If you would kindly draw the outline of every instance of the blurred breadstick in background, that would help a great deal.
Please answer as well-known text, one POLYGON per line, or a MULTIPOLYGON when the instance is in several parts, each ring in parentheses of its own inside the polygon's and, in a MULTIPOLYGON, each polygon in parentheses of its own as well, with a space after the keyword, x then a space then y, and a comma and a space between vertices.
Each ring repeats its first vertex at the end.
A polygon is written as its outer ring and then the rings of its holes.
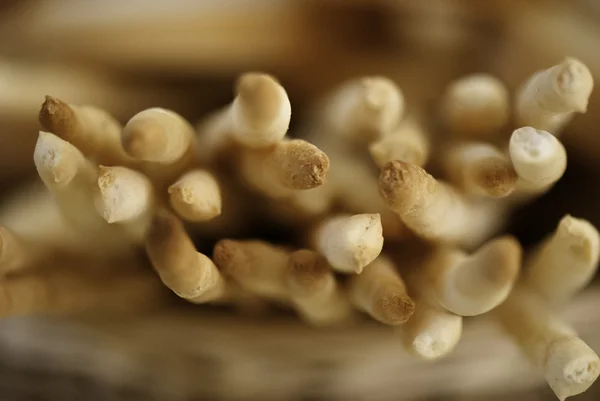
POLYGON ((408 275, 409 281, 419 295, 433 307, 440 306, 452 313, 463 316, 473 316, 485 313, 496 307, 504 301, 511 291, 519 275, 522 254, 520 244, 513 238, 507 236, 492 240, 485 244, 473 254, 469 255, 456 248, 440 247, 427 256, 424 264, 413 267, 408 275))
POLYGON ((30 264, 35 257, 35 247, 28 247, 21 238, 18 238, 15 234, 5 227, 0 226, 0 276, 20 270, 30 264))
POLYGON ((286 281, 291 301, 298 312, 307 322, 317 325, 329 325, 342 323, 348 320, 352 315, 352 309, 348 298, 338 284, 331 268, 323 256, 313 251, 307 250, 299 250, 290 254, 286 275, 286 281))
POLYGON ((517 187, 522 194, 538 194, 546 191, 561 178, 566 169, 567 163, 566 150, 560 141, 550 133, 530 127, 522 127, 512 133, 509 143, 509 154, 514 168, 518 176, 517 187))
POLYGON ((563 401, 568 397, 579 394, 588 389, 597 378, 600 373, 600 360, 594 351, 578 337, 575 331, 557 315, 549 309, 532 293, 525 288, 515 288, 507 300, 494 310, 493 315, 507 333, 533 365, 543 370, 546 380, 558 398, 563 401))
POLYGON ((124 151, 120 141, 122 127, 117 120, 104 110, 93 106, 82 106, 70 105, 59 99, 51 96, 47 96, 39 112, 39 121, 44 130, 52 133, 74 145, 87 157, 101 164, 111 165, 115 164, 130 165, 133 161, 124 151))
POLYGON ((316 248, 327 260, 333 269, 341 273, 354 274, 360 274, 365 266, 372 262, 381 252, 383 245, 383 238, 380 214, 358 214, 356 215, 340 215, 329 217, 319 223, 315 230, 313 240, 316 248))
POLYGON ((600 256, 600 235, 597 229, 586 220, 567 215, 562 218, 555 231, 544 240, 526 259, 525 270, 528 284, 540 294, 545 300, 559 303, 566 300, 581 290, 592 278, 597 270, 600 256))
POLYGON ((205 255, 197 251, 192 241, 186 232, 180 220, 171 213, 165 210, 160 210, 155 213, 145 244, 146 251, 154 268, 165 285, 180 297, 195 303, 203 303, 223 299, 226 294, 227 287, 224 279, 211 259, 205 255))
POLYGON ((207 118, 198 126, 199 142, 197 152, 201 161, 210 162, 234 142, 247 148, 256 149, 267 148, 282 140, 287 132, 291 117, 291 105, 286 91, 276 79, 268 74, 256 73, 247 73, 240 76, 236 82, 235 91, 236 95, 231 104, 215 114, 207 118))
POLYGON ((455 135, 459 136, 482 139, 487 138, 496 133, 502 128, 508 124, 510 115, 510 102, 509 93, 504 83, 494 76, 486 74, 472 74, 451 82, 444 94, 441 105, 441 117, 445 126, 455 135))
POLYGON ((253 188, 270 197, 277 198, 290 196, 293 191, 313 189, 326 183, 330 163, 326 154, 315 146, 303 140, 296 139, 280 141, 269 149, 259 150, 244 150, 241 159, 240 170, 243 178, 253 188))
POLYGON ((449 354, 455 348, 462 335, 463 317, 430 306, 425 302, 417 298, 414 313, 410 319, 404 324, 396 328, 405 348, 414 355, 425 360, 433 360, 441 358, 449 354))
POLYGON ((523 126, 529 126, 550 132, 555 135, 559 134, 562 129, 570 120, 574 113, 586 113, 588 101, 594 85, 593 78, 587 66, 575 58, 565 58, 561 63, 542 71, 538 71, 525 82, 519 90, 516 101, 515 110, 517 124, 523 126))
POLYGON ((496 205, 485 202, 475 202, 467 198, 449 185, 437 180, 420 167, 399 161, 393 161, 382 167, 379 179, 380 193, 389 208, 399 215, 407 226, 419 236, 425 239, 456 243, 471 246, 478 244, 499 229, 502 220, 503 210, 496 205))
POLYGON ((503 197, 508 195, 516 188, 517 175, 509 158, 493 145, 482 142, 460 142, 450 145, 444 152, 442 159, 443 168, 450 182, 455 185, 469 195, 488 197, 503 197))
POLYGON ((289 294, 287 290, 286 279, 287 267, 290 253, 287 249, 262 241, 248 240, 240 241, 224 239, 216 243, 213 252, 213 258, 216 264, 226 277, 230 278, 244 288, 258 295, 281 301, 289 301, 289 294))
POLYGON ((387 325, 399 325, 407 322, 414 313, 415 305, 408 293, 404 282, 397 271, 392 261, 384 255, 380 255, 364 269, 362 273, 351 278, 349 293, 350 299, 356 308, 368 314, 375 319, 387 325))
POLYGON ((394 160, 397 160, 423 167, 427 162, 429 158, 430 148, 430 139, 420 123, 413 118, 409 117, 400 122, 400 126, 389 134, 371 143, 369 150, 371 156, 376 165, 381 168, 386 164, 394 160))
POLYGON ((181 218, 187 221, 194 222, 200 222, 210 220, 220 215, 222 210, 222 205, 221 192, 219 184, 213 174, 208 171, 199 169, 195 169, 187 172, 168 188, 170 205, 181 218))

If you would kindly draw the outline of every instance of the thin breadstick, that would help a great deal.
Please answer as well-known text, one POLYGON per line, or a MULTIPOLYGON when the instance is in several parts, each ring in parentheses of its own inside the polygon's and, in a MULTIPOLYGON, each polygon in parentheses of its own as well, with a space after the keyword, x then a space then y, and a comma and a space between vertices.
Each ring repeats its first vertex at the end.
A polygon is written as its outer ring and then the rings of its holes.
POLYGON ((597 269, 600 256, 600 233, 590 222, 567 215, 561 219, 555 232, 545 239, 532 254, 528 256, 525 266, 528 284, 538 292, 545 300, 555 302, 563 302, 581 290, 593 277, 597 269))
POLYGON ((243 152, 240 169, 243 177, 248 184, 270 197, 276 198, 289 196, 292 191, 312 189, 322 185, 326 182, 329 165, 329 160, 326 154, 315 146, 303 140, 295 139, 280 142, 270 149, 260 150, 248 150, 243 152))
POLYGON ((594 84, 592 75, 587 67, 580 61, 574 58, 566 58, 559 64, 548 69, 537 72, 526 81, 519 91, 516 101, 516 115, 517 123, 521 126, 530 126, 540 130, 544 130, 556 135, 570 120, 574 113, 586 113, 588 102, 594 84))
POLYGON ((314 241, 316 248, 327 260, 334 270, 342 273, 353 274, 360 274, 365 266, 372 262, 381 252, 383 245, 381 219, 379 214, 359 214, 355 215, 340 215, 328 218, 321 222, 315 230, 314 241))
POLYGON ((369 151, 374 161, 380 168, 389 162, 394 160, 398 160, 420 166, 424 166, 428 161, 430 150, 430 143, 429 138, 420 125, 415 121, 411 119, 406 119, 401 122, 399 127, 390 134, 378 139, 369 146, 369 151))
POLYGON ((29 249, 22 239, 5 227, 0 226, 0 276, 1 276, 18 271, 30 264, 35 255, 35 249, 29 249))
POLYGON ((509 147, 509 154, 515 170, 519 178, 517 184, 517 188, 521 191, 527 193, 540 193, 545 191, 560 179, 566 170, 567 162, 566 150, 559 140, 550 133, 530 127, 523 127, 514 131, 510 138, 509 147))
POLYGON ((457 243, 471 246, 480 242, 486 238, 497 229, 501 223, 504 211, 496 205, 488 202, 477 202, 467 199, 448 184, 438 181, 420 167, 398 161, 393 161, 382 167, 379 179, 380 193, 389 208, 398 214, 407 226, 419 236, 426 239, 457 243))
POLYGON ((452 82, 448 87, 443 97, 441 107, 441 114, 446 126, 453 134, 475 138, 485 138, 496 132, 508 123, 510 111, 509 93, 504 83, 495 77, 487 74, 472 74, 452 82))
POLYGON ((292 253, 289 258, 286 275, 286 281, 292 303, 300 315, 310 323, 317 325, 329 325, 342 323, 348 320, 352 314, 352 309, 348 299, 341 289, 327 261, 316 252, 308 250, 299 250, 292 253))
POLYGON ((129 165, 134 162, 125 152, 120 142, 121 126, 114 118, 105 111, 95 107, 70 105, 59 99, 47 95, 39 113, 39 120, 43 129, 54 134, 76 146, 84 155, 102 164, 116 164, 129 165))
POLYGON ((443 168, 450 182, 458 187, 469 195, 491 197, 503 197, 508 195, 516 188, 517 175, 509 158, 493 145, 480 142, 461 142, 451 145, 443 154, 443 168))
POLYGON ((396 270, 394 264, 386 257, 381 255, 368 265, 361 274, 352 277, 349 291, 350 299, 356 308, 367 313, 376 320, 388 325, 397 325, 405 323, 412 317, 416 306, 408 293, 404 282, 396 270))
POLYGON ((545 378, 558 398, 563 401, 568 397, 582 393, 592 385, 600 373, 600 360, 594 351, 578 337, 574 329, 548 308, 532 292, 525 288, 516 288, 504 303, 494 310, 493 315, 512 339, 520 348, 524 354, 535 367, 543 370, 545 378))
POLYGON ((153 266, 164 284, 180 297, 195 303, 202 303, 224 299, 227 288, 224 279, 211 259, 203 254, 197 251, 179 219, 166 210, 158 210, 154 216, 145 244, 146 251, 153 266))
POLYGON ((221 190, 217 181, 211 173, 205 170, 197 169, 186 173, 168 188, 169 198, 171 206, 179 216, 185 220, 192 222, 201 222, 213 219, 221 214, 222 208, 221 190))
POLYGON ((323 120, 328 133, 351 140, 362 142, 370 142, 396 129, 404 112, 404 97, 402 91, 389 79, 378 75, 349 81, 341 85, 329 98, 323 106, 323 120))
POLYGON ((405 347, 409 352, 416 356, 425 360, 433 360, 441 358, 449 354, 455 347, 459 341, 462 335, 462 317, 430 306, 424 301, 417 299, 413 316, 405 324, 396 327, 396 330, 402 340, 405 347))
POLYGON ((521 248, 519 244, 514 238, 506 236, 488 242, 470 256, 458 249, 443 246, 433 251, 424 264, 415 268, 408 277, 411 284, 424 300, 432 306, 440 306, 452 313, 463 316, 473 316, 485 313, 496 307, 506 299, 515 284, 520 270, 521 256, 521 248))
POLYGON ((225 240, 218 241, 213 250, 213 259, 224 275, 231 278, 242 287, 258 295, 278 300, 289 300, 286 282, 286 272, 290 252, 283 248, 261 241, 250 240, 246 241, 225 240))

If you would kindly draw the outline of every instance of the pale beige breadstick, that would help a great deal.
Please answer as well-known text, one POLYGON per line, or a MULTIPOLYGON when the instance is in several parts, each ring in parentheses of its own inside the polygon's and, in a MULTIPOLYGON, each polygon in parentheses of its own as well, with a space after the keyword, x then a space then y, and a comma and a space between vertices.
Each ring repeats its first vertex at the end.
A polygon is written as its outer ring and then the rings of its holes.
POLYGON ((433 360, 441 358, 449 354, 455 347, 459 341, 462 335, 462 316, 455 315, 443 310, 431 306, 417 298, 414 313, 410 319, 404 324, 395 328, 400 337, 406 349, 414 355, 425 360, 433 360))
POLYGON ((369 76, 343 83, 324 103, 321 118, 329 135, 334 135, 351 141, 370 142, 390 132, 396 128, 404 112, 404 98, 402 92, 391 79, 380 76, 369 76))
POLYGON ((389 162, 394 160, 398 160, 420 166, 424 166, 427 162, 429 158, 430 148, 430 141, 428 136, 424 131, 421 125, 413 119, 408 118, 400 122, 400 126, 390 134, 386 135, 372 143, 369 147, 369 151, 374 161, 380 168, 389 162))
POLYGON ((154 216, 145 244, 146 251, 151 262, 164 284, 180 297, 195 303, 201 303, 220 300, 225 297, 227 288, 225 281, 221 274, 211 259, 202 253, 198 252, 179 219, 171 213, 161 209, 154 216))
POLYGON ((26 243, 7 228, 0 225, 0 276, 20 270, 29 265, 35 258, 37 253, 35 247, 28 247, 26 243))
POLYGON ((545 305, 533 292, 526 288, 516 288, 506 301, 493 311, 493 316, 500 324, 533 365, 537 368, 542 370, 547 381, 558 398, 563 401, 568 397, 582 393, 592 385, 600 373, 600 360, 594 351, 578 337, 574 329, 565 322, 545 305))
POLYGON ((143 241, 149 226, 156 203, 154 187, 149 179, 141 173, 121 166, 109 167, 100 166, 97 182, 98 194, 95 200, 96 210, 104 219, 107 223, 119 226, 129 233, 136 242, 143 241))
POLYGON ((561 302, 566 300, 582 289, 592 278, 597 270, 600 256, 600 235, 597 229, 587 220, 575 218, 567 215, 561 219, 556 230, 547 238, 527 257, 525 267, 527 283, 539 293, 545 300, 553 302, 561 302))
POLYGON ((312 189, 325 184, 330 163, 326 154, 315 146, 303 140, 295 139, 282 141, 268 149, 242 151, 240 170, 243 178, 249 185, 270 197, 287 197, 294 191, 312 189))
POLYGON ((441 110, 441 116, 447 128, 455 135, 477 138, 484 138, 496 132, 508 123, 510 114, 510 104, 509 93, 504 83, 494 76, 486 74, 473 74, 453 81, 447 88, 442 99, 441 110))
POLYGON ((268 148, 281 140, 287 132, 291 118, 291 105, 286 91, 275 78, 267 74, 253 72, 242 74, 238 79, 235 86, 235 97, 231 104, 205 119, 197 128, 199 135, 199 143, 197 151, 200 160, 207 162, 211 161, 233 142, 240 144, 244 147, 253 149, 268 148))
POLYGON ((482 142, 460 142, 451 144, 444 150, 442 158, 442 166, 449 181, 469 195, 488 197, 503 197, 508 195, 516 188, 517 175, 509 158, 495 146, 482 142))
POLYGON ((52 133, 76 146, 83 154, 99 163, 111 165, 113 164, 130 165, 134 162, 125 152, 120 142, 121 130, 121 124, 104 110, 91 106, 84 106, 70 105, 59 99, 47 95, 39 113, 39 121, 44 130, 52 133))
POLYGON ((514 168, 518 176, 517 188, 521 192, 534 194, 544 192, 561 178, 567 168, 567 157, 565 148, 558 139, 548 132, 529 127, 522 127, 512 133, 509 144, 509 154, 514 168))
POLYGON ((299 250, 290 254, 286 273, 286 282, 292 304, 299 314, 308 322, 317 325, 329 325, 342 323, 349 320, 352 315, 352 308, 346 295, 340 287, 329 265, 324 257, 314 251, 306 250, 299 250))
POLYGON ((499 228, 503 219, 504 210, 492 203, 483 201, 479 202, 468 199, 448 184, 438 181, 421 168, 410 164, 398 161, 393 161, 382 167, 379 179, 380 193, 389 208, 398 214, 407 226, 419 236, 426 239, 457 243, 469 246, 479 243, 499 228))
POLYGON ((334 270, 342 273, 353 274, 360 274, 365 266, 372 262, 381 252, 384 241, 382 231, 381 219, 379 214, 358 214, 356 215, 339 215, 327 218, 317 225, 314 235, 314 243, 316 248, 327 260, 334 270))
POLYGON ((411 285, 427 303, 434 307, 441 307, 452 313, 463 316, 471 316, 483 314, 496 307, 506 299, 513 287, 519 275, 522 254, 520 244, 513 238, 507 236, 492 240, 485 244, 473 254, 469 255, 457 248, 442 246, 434 250, 427 258, 424 264, 413 269, 408 276, 411 285))
POLYGON ((290 252, 286 249, 261 241, 250 240, 240 241, 224 239, 218 242, 213 249, 213 259, 224 275, 231 278, 243 288, 261 296, 278 300, 289 300, 286 282, 286 273, 290 252))
POLYGON ((180 217, 187 221, 194 222, 200 222, 210 220, 220 215, 222 210, 222 205, 221 192, 219 184, 213 174, 208 171, 199 169, 195 169, 188 172, 183 175, 175 182, 168 189, 170 205, 180 217))
POLYGON ((594 84, 592 75, 586 65, 577 59, 567 57, 559 64, 548 69, 537 72, 526 81, 519 90, 516 101, 516 123, 521 126, 531 126, 537 129, 548 131, 555 135, 569 122, 574 113, 586 113, 588 102, 594 84))
POLYGON ((349 296, 354 306, 358 309, 367 313, 376 320, 388 325, 399 325, 407 322, 414 313, 415 305, 408 293, 404 282, 397 271, 392 261, 386 257, 381 255, 363 269, 362 273, 351 278, 349 289, 349 296))

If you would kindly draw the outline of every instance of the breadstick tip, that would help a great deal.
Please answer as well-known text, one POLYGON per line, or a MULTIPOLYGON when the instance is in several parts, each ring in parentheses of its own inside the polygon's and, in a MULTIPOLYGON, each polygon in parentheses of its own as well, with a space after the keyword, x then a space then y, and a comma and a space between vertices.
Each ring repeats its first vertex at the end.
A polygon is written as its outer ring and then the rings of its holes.
POLYGON ((325 153, 315 146, 302 140, 293 140, 288 142, 285 147, 286 159, 292 163, 290 168, 293 172, 291 179, 292 187, 299 190, 303 190, 315 188, 325 184, 330 165, 329 158, 325 153))
POLYGON ((66 131, 70 131, 76 122, 76 117, 74 111, 68 104, 57 98, 47 95, 46 94, 44 103, 43 103, 39 113, 39 121, 42 127, 47 130, 58 135, 60 135, 66 131))
POLYGON ((136 218, 148 211, 153 195, 152 185, 148 179, 140 173, 124 167, 117 166, 111 167, 103 166, 99 166, 99 175, 97 180, 100 196, 97 201, 97 209, 103 217, 109 224, 131 220, 136 218))
POLYGON ((557 85, 561 93, 570 94, 578 94, 574 97, 568 99, 573 102, 572 106, 575 111, 582 113, 586 113, 589 97, 593 87, 593 77, 587 66, 580 61, 571 57, 567 57, 560 65, 560 69, 556 78, 557 85))
POLYGON ((79 152, 69 143, 55 135, 49 132, 39 131, 39 135, 34 152, 34 161, 40 175, 43 175, 45 179, 50 179, 57 184, 67 184, 73 179, 77 172, 77 165, 72 162, 78 160, 81 156, 79 152))
POLYGON ((424 191, 433 191, 434 180, 429 179, 429 174, 423 169, 415 165, 396 160, 388 163, 381 169, 379 180, 380 193, 384 200, 390 205, 394 205, 394 210, 401 211, 410 209, 417 204, 423 195, 424 191))
POLYGON ((247 117, 252 121, 268 121, 277 118, 280 113, 280 102, 281 98, 279 82, 273 77, 267 74, 250 72, 240 75, 235 85, 237 98, 243 106, 247 117))
POLYGON ((520 271, 520 263, 522 255, 522 248, 518 241, 513 236, 505 236, 492 241, 476 253, 483 260, 491 261, 492 263, 485 264, 486 269, 482 271, 482 278, 486 279, 491 285, 495 284, 503 288, 508 283, 513 283, 516 281, 520 271))
POLYGON ((495 157, 491 157, 479 161, 472 167, 474 183, 484 190, 489 195, 493 197, 501 197, 509 195, 515 188, 518 177, 509 159, 495 157))
POLYGON ((234 276, 243 275, 250 273, 251 266, 246 261, 242 250, 237 241, 227 239, 223 239, 216 243, 213 249, 213 259, 215 264, 220 268, 224 275, 234 276))
POLYGON ((382 288, 381 291, 385 291, 385 296, 375 296, 376 301, 373 306, 373 315, 379 316, 383 317, 386 324, 393 325, 399 325, 407 322, 414 313, 415 309, 415 302, 403 292, 390 293, 389 289, 382 288))
POLYGON ((575 218, 570 215, 565 215, 560 222, 556 234, 557 236, 569 241, 569 249, 573 255, 581 259, 587 263, 597 263, 600 252, 600 238, 598 232, 594 226, 586 220, 575 218))

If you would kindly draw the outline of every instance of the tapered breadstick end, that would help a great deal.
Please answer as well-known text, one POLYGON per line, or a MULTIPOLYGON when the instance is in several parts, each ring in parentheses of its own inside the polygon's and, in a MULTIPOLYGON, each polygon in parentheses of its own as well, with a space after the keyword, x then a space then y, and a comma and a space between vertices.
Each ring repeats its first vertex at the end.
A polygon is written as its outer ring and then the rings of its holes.
POLYGON ((503 197, 509 195, 515 188, 518 177, 511 163, 508 159, 495 157, 491 157, 486 159, 481 160, 472 167, 472 172, 473 183, 483 190, 491 197, 503 197))
POLYGON ((76 124, 76 117, 74 111, 68 104, 57 98, 47 95, 39 113, 39 122, 44 129, 62 137, 67 135, 66 139, 68 139, 68 134, 73 131, 76 124))
POLYGON ((587 66, 577 59, 568 57, 560 65, 560 69, 556 78, 556 83, 560 93, 567 95, 564 99, 573 110, 580 113, 586 113, 589 97, 593 88, 593 77, 587 66))
POLYGON ((420 202, 423 197, 435 191, 435 182, 424 169, 414 165, 400 161, 391 161, 384 166, 381 170, 379 180, 380 193, 387 205, 401 215, 420 202))
POLYGON ((241 75, 236 82, 236 93, 241 106, 242 106, 246 117, 250 122, 257 121, 261 122, 274 119, 278 116, 280 111, 279 104, 279 83, 271 76, 264 74, 251 72, 241 75))
POLYGON ((277 156, 288 162, 287 168, 289 171, 289 180, 288 187, 299 190, 305 190, 315 188, 324 184, 326 181, 330 163, 329 159, 325 153, 315 146, 304 141, 300 140, 292 140, 287 143, 282 152, 277 156))
POLYGON ((49 181, 59 185, 65 185, 71 181, 77 173, 78 163, 82 158, 81 153, 71 144, 51 133, 40 131, 34 152, 34 161, 39 174, 45 181, 49 181))
POLYGON ((138 172, 122 167, 111 167, 99 166, 100 172, 97 182, 100 194, 96 207, 98 211, 109 224, 134 220, 148 212, 152 206, 153 200, 153 190, 152 185, 148 178, 138 172))
POLYGON ((567 215, 560 220, 556 235, 562 241, 568 241, 569 245, 568 248, 575 258, 586 264, 593 265, 597 264, 600 253, 600 240, 598 232, 594 226, 586 220, 574 218, 570 215, 567 215))
POLYGON ((174 210, 185 220, 196 222, 207 221, 220 215, 222 210, 222 200, 219 185, 213 175, 206 171, 200 170, 194 170, 185 174, 177 181, 168 188, 169 198, 170 203, 174 210))

